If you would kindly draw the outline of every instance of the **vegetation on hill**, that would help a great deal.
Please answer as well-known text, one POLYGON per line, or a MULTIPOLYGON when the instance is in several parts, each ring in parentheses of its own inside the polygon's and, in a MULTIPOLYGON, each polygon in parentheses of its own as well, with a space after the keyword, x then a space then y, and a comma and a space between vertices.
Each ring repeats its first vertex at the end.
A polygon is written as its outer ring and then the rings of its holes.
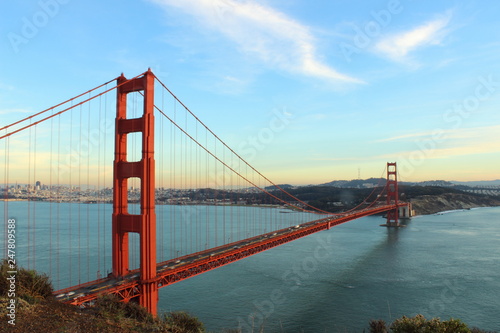
POLYGON ((433 214, 444 211, 451 210, 467 209, 479 207, 485 207, 500 206, 500 197, 489 196, 485 195, 464 193, 445 193, 438 195, 421 195, 411 200, 413 207, 418 215, 422 215, 433 214))
POLYGON ((5 259, 0 266, 0 316, 2 320, 0 327, 0 332, 66 332, 70 333, 107 332, 142 332, 197 333, 206 332, 203 323, 186 313, 182 312, 173 312, 154 318, 142 307, 135 302, 123 303, 117 297, 108 295, 98 299, 94 307, 90 308, 81 308, 59 302, 52 295, 53 288, 48 277, 44 274, 39 274, 35 271, 10 266, 5 259), (15 282, 15 295, 17 300, 15 311, 10 311, 7 307, 14 298, 9 295, 10 285, 8 278, 12 276, 11 271, 16 271, 15 282), (15 318, 14 325, 7 323, 11 318, 15 318), (16 317, 6 315, 13 312, 16 317))
POLYGON ((373 333, 446 333, 495 333, 481 330, 477 328, 470 328, 464 323, 458 319, 454 319, 452 318, 448 320, 442 321, 438 318, 427 319, 422 315, 419 314, 411 318, 404 316, 396 320, 389 325, 388 325, 382 320, 374 320, 370 321, 370 332, 373 333))

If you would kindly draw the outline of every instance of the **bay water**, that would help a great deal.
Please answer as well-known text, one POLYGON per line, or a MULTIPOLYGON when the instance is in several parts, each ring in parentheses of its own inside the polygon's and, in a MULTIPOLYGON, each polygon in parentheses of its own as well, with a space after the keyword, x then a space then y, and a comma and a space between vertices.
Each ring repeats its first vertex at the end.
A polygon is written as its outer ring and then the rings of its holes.
MULTIPOLYGON (((380 217, 365 217, 295 241, 161 289, 160 290, 159 311, 186 311, 199 318, 211 332, 239 328, 244 332, 285 332, 362 332, 368 328, 369 319, 382 319, 389 322, 403 315, 410 316, 420 313, 427 317, 458 318, 472 327, 496 331, 500 331, 500 207, 448 212, 414 218, 405 222, 406 228, 390 229, 379 226, 385 221, 380 217)), ((74 227, 72 234, 89 234, 89 239, 65 238, 65 231, 56 236, 48 232, 64 226, 49 225, 43 218, 36 219, 36 225, 27 226, 23 221, 30 210, 28 202, 11 202, 6 205, 0 205, 0 214, 4 219, 15 218, 19 236, 17 240, 17 255, 20 263, 26 265, 29 260, 22 257, 36 250, 36 262, 29 262, 30 268, 50 272, 61 288, 84 281, 75 281, 75 277, 93 279, 108 272, 111 266, 109 245, 111 205, 75 205, 72 214, 85 209, 90 217, 90 225, 83 216, 80 227, 74 227), (61 259, 70 251, 72 262, 54 261, 55 254, 49 252, 56 242, 61 259), (78 241, 81 251, 68 249, 78 241), (28 245, 28 238, 36 240, 36 248, 28 245), (21 232, 29 227, 33 231, 28 234, 21 232), (67 266, 78 267, 68 271, 67 266)), ((35 214, 42 216, 50 209, 52 216, 56 216, 61 204, 37 203, 35 214)), ((241 213, 254 209, 277 209, 246 207, 241 213)), ((4 248, 5 237, 0 237, 0 247, 4 248)), ((161 206, 163 210, 171 210, 174 206, 161 206)), ((292 217, 295 213, 283 214, 292 217)))

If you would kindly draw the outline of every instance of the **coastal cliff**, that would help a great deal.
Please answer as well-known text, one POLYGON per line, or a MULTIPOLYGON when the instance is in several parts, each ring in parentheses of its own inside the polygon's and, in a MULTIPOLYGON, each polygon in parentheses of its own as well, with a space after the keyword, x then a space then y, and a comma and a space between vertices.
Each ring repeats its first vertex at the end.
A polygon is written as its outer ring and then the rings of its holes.
POLYGON ((466 209, 482 207, 500 206, 500 197, 485 196, 473 195, 465 193, 442 193, 444 194, 432 195, 423 195, 413 198, 410 200, 417 215, 426 215, 433 214, 444 211, 466 209))

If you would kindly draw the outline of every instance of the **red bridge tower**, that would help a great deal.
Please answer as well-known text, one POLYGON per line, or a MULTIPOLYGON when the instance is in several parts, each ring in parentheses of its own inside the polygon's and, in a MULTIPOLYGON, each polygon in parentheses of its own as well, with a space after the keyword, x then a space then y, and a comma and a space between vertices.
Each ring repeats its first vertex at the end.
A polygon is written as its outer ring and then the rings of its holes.
POLYGON ((398 190, 397 171, 397 162, 392 163, 388 162, 387 165, 387 205, 396 205, 395 209, 391 210, 387 212, 387 222, 385 226, 390 227, 400 227, 399 220, 399 206, 398 208, 399 200, 398 190))
POLYGON ((149 70, 142 76, 128 81, 122 74, 117 81, 117 110, 115 132, 115 150, 113 196, 112 239, 112 254, 113 276, 121 277, 129 273, 129 232, 139 233, 140 243, 140 292, 139 303, 155 316, 157 312, 158 293, 156 267, 156 226, 155 203, 155 171, 154 148, 154 74, 149 70), (141 184, 140 215, 135 215, 128 213, 128 180, 132 176, 140 179, 141 184), (138 92, 143 90, 144 102, 143 115, 139 118, 127 119, 127 95, 132 92, 138 92), (127 160, 127 134, 136 132, 142 133, 142 156, 141 160, 133 162, 127 160))

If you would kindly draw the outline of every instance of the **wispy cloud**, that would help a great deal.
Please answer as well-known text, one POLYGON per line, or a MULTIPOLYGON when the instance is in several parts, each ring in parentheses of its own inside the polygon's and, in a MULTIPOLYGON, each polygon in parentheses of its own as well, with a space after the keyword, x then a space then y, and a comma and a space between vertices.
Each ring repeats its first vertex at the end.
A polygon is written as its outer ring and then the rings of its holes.
MULTIPOLYGON (((445 159, 458 156, 471 156, 481 154, 491 154, 500 152, 500 138, 493 141, 485 140, 481 143, 478 141, 474 143, 466 143, 460 146, 444 147, 437 147, 434 149, 423 152, 425 159, 445 159)), ((415 152, 415 150, 411 150, 409 151, 402 151, 395 154, 387 154, 375 157, 373 158, 384 159, 393 158, 396 154, 399 158, 403 157, 408 161, 415 152)))
POLYGON ((470 140, 478 138, 486 138, 495 137, 500 130, 500 125, 492 125, 494 126, 477 127, 471 128, 449 129, 438 129, 430 131, 421 132, 415 133, 410 133, 378 140, 374 141, 377 142, 406 141, 411 140, 417 140, 421 139, 426 140, 433 140, 434 137, 438 137, 442 140, 450 140, 454 139, 457 140, 461 139, 466 140, 470 140))
POLYGON ((397 136, 381 139, 374 141, 377 142, 385 142, 398 141, 408 139, 413 139, 418 138, 431 136, 432 134, 432 132, 422 132, 418 133, 411 133, 397 136))
POLYGON ((439 45, 448 32, 447 28, 451 20, 452 16, 451 12, 448 12, 433 20, 429 21, 410 30, 397 33, 387 36, 376 43, 375 48, 376 52, 395 61, 404 62, 408 60, 408 57, 411 52, 423 47, 431 45, 439 45))
POLYGON ((321 157, 312 157, 307 159, 307 160, 314 161, 331 161, 335 162, 344 161, 357 161, 366 162, 367 158, 364 156, 362 157, 341 157, 337 158, 321 157))
POLYGON ((267 64, 292 73, 339 82, 363 83, 363 81, 340 72, 322 61, 317 51, 315 38, 308 27, 287 16, 287 15, 272 8, 252 1, 241 2, 233 0, 149 0, 163 7, 167 11, 176 8, 192 16, 205 28, 209 28, 219 32, 236 44, 242 52, 258 57, 262 61, 267 64))
MULTIPOLYGON (((433 139, 435 132, 425 132, 395 137, 380 141, 380 142, 393 141, 406 141, 412 139, 416 143, 415 150, 397 152, 398 156, 410 156, 417 151, 421 151, 427 159, 440 159, 458 156, 462 156, 500 152, 500 137, 497 135, 500 130, 500 125, 489 126, 463 129, 453 129, 440 131, 439 139, 433 139)), ((393 157, 395 153, 382 155, 375 158, 386 158, 393 157)))

